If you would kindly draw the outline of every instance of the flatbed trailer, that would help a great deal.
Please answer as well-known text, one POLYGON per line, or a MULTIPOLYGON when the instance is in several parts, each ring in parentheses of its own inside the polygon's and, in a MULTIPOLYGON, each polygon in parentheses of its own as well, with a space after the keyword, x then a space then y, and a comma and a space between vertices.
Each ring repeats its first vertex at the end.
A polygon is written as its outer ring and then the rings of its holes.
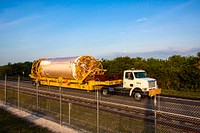
POLYGON ((37 83, 42 85, 53 86, 68 88, 84 90, 88 91, 99 90, 104 87, 114 86, 122 84, 122 80, 103 81, 99 81, 91 80, 85 83, 75 80, 69 80, 61 77, 59 78, 39 78, 32 81, 35 83, 37 83))

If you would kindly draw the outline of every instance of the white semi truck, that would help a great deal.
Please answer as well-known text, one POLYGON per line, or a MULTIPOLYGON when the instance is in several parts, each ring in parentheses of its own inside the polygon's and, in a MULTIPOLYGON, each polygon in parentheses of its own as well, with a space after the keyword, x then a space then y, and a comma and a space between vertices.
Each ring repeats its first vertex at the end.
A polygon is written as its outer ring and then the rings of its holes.
POLYGON ((131 69, 129 70, 125 70, 123 76, 123 81, 121 85, 111 87, 107 87, 103 88, 103 94, 106 95, 109 93, 114 93, 119 91, 122 92, 128 92, 129 94, 129 96, 133 96, 136 100, 140 100, 143 96, 148 95, 151 97, 156 94, 160 94, 161 93, 161 89, 159 89, 157 83, 156 79, 147 77, 147 75, 145 71, 143 70, 139 70, 131 69))

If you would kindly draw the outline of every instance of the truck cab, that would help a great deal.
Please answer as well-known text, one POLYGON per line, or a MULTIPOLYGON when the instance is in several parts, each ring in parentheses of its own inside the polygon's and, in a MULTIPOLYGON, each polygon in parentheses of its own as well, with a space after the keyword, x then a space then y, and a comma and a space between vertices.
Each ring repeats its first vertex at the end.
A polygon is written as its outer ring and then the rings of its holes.
MULTIPOLYGON (((155 90, 157 89, 159 90, 157 84, 156 79, 152 78, 148 78, 146 72, 143 70, 136 70, 132 69, 130 70, 125 70, 123 76, 123 88, 130 90, 129 93, 129 95, 134 97, 136 100, 140 100, 141 99, 143 95, 147 95, 152 96, 150 95, 154 96, 151 94, 152 90, 155 94, 155 90)), ((161 92, 157 92, 159 93, 161 92)))

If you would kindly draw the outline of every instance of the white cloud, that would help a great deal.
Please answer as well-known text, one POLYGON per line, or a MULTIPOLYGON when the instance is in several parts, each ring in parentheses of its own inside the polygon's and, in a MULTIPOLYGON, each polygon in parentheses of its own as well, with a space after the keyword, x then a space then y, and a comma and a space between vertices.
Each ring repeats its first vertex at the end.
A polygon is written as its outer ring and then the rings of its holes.
POLYGON ((0 23, 0 29, 5 28, 10 28, 11 26, 15 26, 24 24, 28 22, 32 21, 36 19, 38 19, 44 16, 40 15, 33 15, 31 16, 27 16, 20 18, 18 18, 14 20, 7 22, 0 23))
POLYGON ((200 50, 199 46, 198 48, 173 48, 167 49, 155 50, 143 51, 133 52, 129 52, 125 50, 120 52, 115 52, 99 57, 100 58, 106 58, 111 59, 117 57, 124 56, 128 56, 133 58, 138 57, 147 58, 151 58, 151 57, 159 59, 167 59, 172 56, 174 55, 189 56, 195 56, 200 50))
POLYGON ((139 22, 142 22, 147 21, 147 18, 140 18, 135 21, 139 22))

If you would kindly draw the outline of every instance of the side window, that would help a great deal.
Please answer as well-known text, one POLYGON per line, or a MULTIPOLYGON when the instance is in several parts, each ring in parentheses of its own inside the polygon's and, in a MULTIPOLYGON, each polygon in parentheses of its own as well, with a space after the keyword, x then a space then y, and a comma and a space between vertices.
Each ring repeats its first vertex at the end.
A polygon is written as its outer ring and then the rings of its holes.
POLYGON ((131 80, 133 80, 133 73, 131 72, 126 72, 125 74, 125 78, 131 80))

